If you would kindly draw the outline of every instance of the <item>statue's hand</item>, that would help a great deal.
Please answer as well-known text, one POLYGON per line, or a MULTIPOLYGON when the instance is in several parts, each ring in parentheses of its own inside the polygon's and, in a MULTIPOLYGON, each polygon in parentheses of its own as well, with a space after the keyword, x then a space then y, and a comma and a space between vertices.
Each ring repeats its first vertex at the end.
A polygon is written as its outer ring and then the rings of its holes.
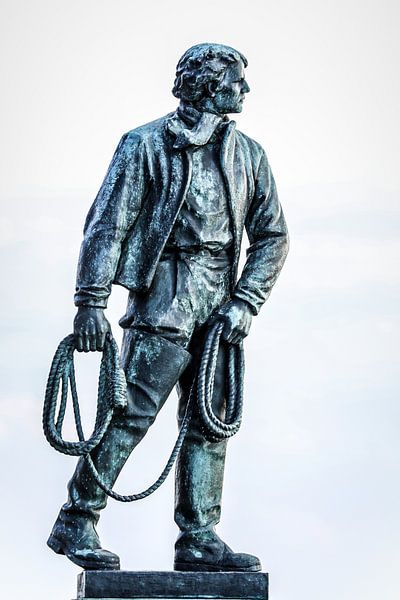
POLYGON ((248 334, 249 332, 253 316, 249 305, 245 302, 235 298, 220 307, 213 316, 213 320, 222 320, 225 324, 224 328, 222 332, 222 337, 225 341, 236 344, 240 343, 248 334))
POLYGON ((74 320, 74 332, 76 348, 79 352, 99 351, 103 350, 107 333, 111 331, 110 324, 106 318, 102 308, 98 308, 81 306, 78 310, 74 320))

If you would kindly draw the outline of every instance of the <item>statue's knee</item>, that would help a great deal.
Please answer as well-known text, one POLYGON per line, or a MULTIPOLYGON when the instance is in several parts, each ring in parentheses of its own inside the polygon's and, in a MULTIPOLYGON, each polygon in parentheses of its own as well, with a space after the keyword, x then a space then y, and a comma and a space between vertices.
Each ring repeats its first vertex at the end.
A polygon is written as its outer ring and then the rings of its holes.
POLYGON ((154 422, 156 418, 156 414, 149 414, 145 415, 141 414, 126 414, 118 416, 114 421, 115 426, 124 431, 135 434, 140 433, 145 433, 154 422))

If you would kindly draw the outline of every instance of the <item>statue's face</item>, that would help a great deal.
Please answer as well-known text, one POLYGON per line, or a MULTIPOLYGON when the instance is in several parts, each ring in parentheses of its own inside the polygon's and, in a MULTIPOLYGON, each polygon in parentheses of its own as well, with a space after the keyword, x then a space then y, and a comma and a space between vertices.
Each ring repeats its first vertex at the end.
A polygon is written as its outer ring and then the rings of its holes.
POLYGON ((218 90, 212 100, 213 105, 216 111, 221 114, 234 113, 238 113, 242 111, 242 107, 245 96, 250 90, 245 78, 243 62, 239 62, 230 64, 225 71, 223 79, 218 90))

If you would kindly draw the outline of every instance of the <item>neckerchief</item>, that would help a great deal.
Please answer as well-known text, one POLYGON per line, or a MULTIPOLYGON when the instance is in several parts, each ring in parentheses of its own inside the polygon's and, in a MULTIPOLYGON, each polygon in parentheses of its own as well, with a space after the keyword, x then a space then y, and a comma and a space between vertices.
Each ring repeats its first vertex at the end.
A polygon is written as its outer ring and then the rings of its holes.
POLYGON ((229 120, 226 115, 222 116, 208 112, 202 112, 187 104, 181 103, 176 112, 168 121, 168 129, 176 138, 173 147, 178 149, 190 146, 202 146, 208 143, 212 137, 214 133, 218 133, 218 130, 223 128, 229 120))

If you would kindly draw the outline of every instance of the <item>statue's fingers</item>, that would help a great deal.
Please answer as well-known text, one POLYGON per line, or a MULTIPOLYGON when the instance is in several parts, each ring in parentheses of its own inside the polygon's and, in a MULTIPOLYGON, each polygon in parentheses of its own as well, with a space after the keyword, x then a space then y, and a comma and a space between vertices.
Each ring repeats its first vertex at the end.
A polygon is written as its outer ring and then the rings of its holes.
POLYGON ((235 338, 238 333, 238 329, 229 325, 229 327, 226 332, 226 335, 224 339, 229 343, 233 343, 233 339, 235 338))
POLYGON ((92 335, 89 336, 89 343, 90 351, 92 351, 92 352, 97 350, 97 336, 92 334, 92 335))
POLYGON ((78 334, 80 335, 75 335, 75 343, 76 349, 78 352, 82 352, 83 350, 83 342, 82 335, 78 334))
POLYGON ((235 330, 232 335, 229 341, 233 344, 238 344, 243 338, 243 332, 240 330, 235 330))
POLYGON ((226 322, 221 334, 222 339, 228 342, 230 341, 230 337, 232 336, 233 331, 231 326, 230 323, 226 322))
POLYGON ((98 351, 102 351, 104 347, 107 331, 100 331, 102 332, 98 332, 96 339, 96 348, 98 351))
POLYGON ((84 351, 95 351, 96 349, 96 329, 94 323, 90 322, 87 324, 86 333, 87 347, 89 349, 84 351))
POLYGON ((90 344, 89 335, 85 333, 82 337, 83 337, 83 351, 85 352, 89 352, 90 350, 90 344))
POLYGON ((240 334, 242 338, 244 338, 248 335, 250 328, 250 323, 248 326, 246 325, 240 329, 240 334))

